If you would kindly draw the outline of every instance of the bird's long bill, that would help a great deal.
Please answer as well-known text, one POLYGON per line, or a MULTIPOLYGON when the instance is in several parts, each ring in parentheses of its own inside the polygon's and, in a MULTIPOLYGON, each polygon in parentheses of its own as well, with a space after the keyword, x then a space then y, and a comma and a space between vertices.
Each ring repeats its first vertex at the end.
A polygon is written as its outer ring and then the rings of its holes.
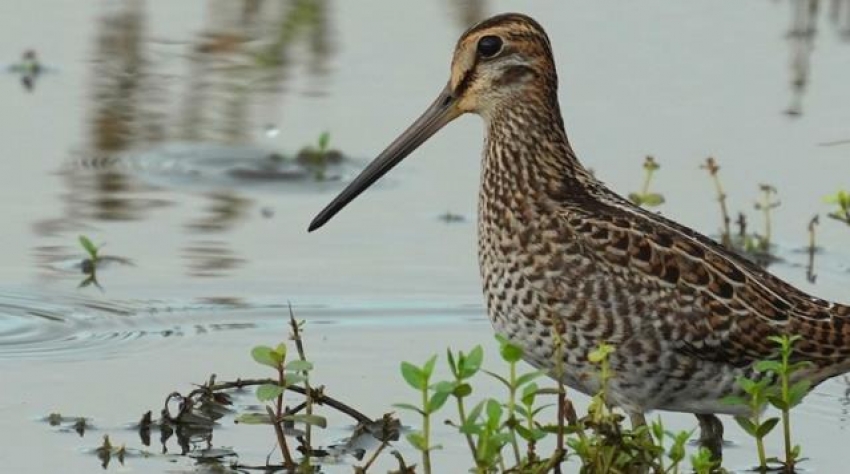
POLYGON ((397 138, 379 155, 335 198, 314 218, 307 231, 312 231, 322 226, 360 194, 400 162, 446 124, 461 114, 456 108, 456 102, 448 85, 437 98, 417 120, 397 138))

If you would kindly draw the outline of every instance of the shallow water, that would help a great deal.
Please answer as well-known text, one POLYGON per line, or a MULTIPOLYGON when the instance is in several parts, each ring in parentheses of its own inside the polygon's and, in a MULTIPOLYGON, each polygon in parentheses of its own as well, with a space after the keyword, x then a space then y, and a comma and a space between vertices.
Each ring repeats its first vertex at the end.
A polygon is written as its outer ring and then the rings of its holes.
MULTIPOLYGON (((96 460, 79 452, 97 445, 103 432, 138 448, 136 434, 122 428, 150 408, 156 411, 167 393, 204 380, 212 371, 225 378, 254 373, 249 347, 284 338, 288 302, 307 324, 321 380, 350 390, 346 397, 376 417, 409 395, 396 373, 399 359, 421 360, 447 346, 493 345, 482 307, 476 257, 474 218, 482 131, 478 118, 460 118, 319 232, 306 234, 307 223, 349 178, 427 105, 447 79, 449 58, 457 36, 476 18, 519 7, 507 2, 426 2, 415 4, 369 1, 140 1, 26 2, 0 8, 0 64, 13 64, 25 49, 34 48, 46 69, 28 92, 16 71, 0 75, 0 125, 5 159, 0 182, 4 242, 0 249, 0 429, 19 435, 17 442, 0 444, 0 462, 12 471, 94 470, 96 460), (291 156, 316 142, 323 130, 350 159, 332 171, 343 179, 315 182, 290 163, 284 168, 269 155, 291 156), (35 420, 52 411, 90 416, 100 429, 83 439, 55 433, 35 420), (99 287, 82 283, 80 233, 101 245, 104 255, 128 260, 98 269, 99 287), (438 217, 447 211, 467 218, 449 225, 438 217)), ((763 224, 753 206, 761 182, 776 185, 782 204, 774 214, 774 237, 783 261, 770 269, 817 296, 845 301, 850 268, 849 227, 827 218, 822 197, 846 185, 850 164, 850 81, 850 2, 821 0, 812 31, 796 17, 798 2, 764 0, 728 5, 711 2, 625 4, 534 1, 522 8, 547 27, 559 67, 563 111, 574 148, 597 175, 623 194, 639 189, 643 156, 651 153, 663 165, 652 185, 668 199, 659 211, 706 233, 716 233, 719 221, 711 183, 699 166, 708 154, 718 158, 731 209, 746 211, 753 229, 763 224), (806 277, 806 223, 820 213, 815 284, 806 277)), ((848 424, 847 382, 838 378, 821 386, 797 412, 795 428, 812 472, 839 472, 848 424)), ((216 445, 261 446, 245 456, 259 463, 271 447, 270 435, 230 426, 216 433, 216 445)), ((730 421, 728 465, 739 469, 753 462, 751 442, 730 421)), ((136 471, 158 472, 174 466, 172 461, 132 459, 127 464, 136 471)), ((691 417, 665 416, 672 428, 693 428, 691 417)), ((450 445, 444 463, 463 453, 450 445)))

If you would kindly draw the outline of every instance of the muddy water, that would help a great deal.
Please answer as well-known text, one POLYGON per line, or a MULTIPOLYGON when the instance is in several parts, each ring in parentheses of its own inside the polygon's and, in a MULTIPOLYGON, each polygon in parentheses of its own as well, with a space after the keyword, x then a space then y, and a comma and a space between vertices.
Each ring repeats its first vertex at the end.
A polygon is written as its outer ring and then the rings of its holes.
MULTIPOLYGON (((274 343, 286 334, 282 318, 290 301, 299 316, 311 321, 308 342, 325 383, 346 387, 348 399, 375 417, 408 395, 396 373, 399 359, 421 360, 446 346, 492 345, 479 294, 474 225, 481 128, 478 118, 461 118, 318 233, 306 234, 306 224, 340 186, 427 105, 445 82, 452 46, 465 25, 484 15, 518 8, 506 2, 427 2, 414 5, 372 1, 21 2, 0 6, 0 63, 11 65, 30 47, 45 67, 26 87, 18 70, 0 76, 0 123, 4 157, 0 185, 3 244, 0 248, 0 429, 16 438, 0 445, 0 461, 12 471, 94 471, 97 460, 83 454, 106 433, 131 447, 142 447, 127 425, 148 409, 158 410, 166 394, 217 373, 223 378, 258 374, 247 353, 255 343, 274 343), (289 159, 305 146, 314 146, 323 130, 348 158, 321 180, 289 159), (83 280, 78 234, 88 235, 112 261, 98 270, 98 284, 77 288, 83 280), (91 417, 98 429, 81 439, 33 421, 53 411, 91 417), (467 218, 447 225, 439 217, 447 211, 467 218)), ((782 204, 774 214, 774 238, 785 261, 770 269, 817 296, 848 301, 848 227, 827 218, 823 196, 845 186, 850 166, 850 47, 847 43, 850 4, 823 0, 813 20, 794 2, 756 1, 733 5, 654 2, 638 5, 531 2, 522 8, 547 26, 559 66, 562 106, 574 148, 598 176, 623 193, 639 189, 643 156, 652 153, 662 165, 653 186, 668 199, 659 211, 710 234, 720 226, 711 184, 699 164, 709 154, 719 159, 731 209, 747 211, 752 228, 760 229, 763 221, 752 208, 760 182, 776 185, 782 204), (814 283, 806 276, 806 222, 821 213, 814 283)), ((839 378, 820 387, 797 412, 795 429, 813 472, 840 472, 848 422, 847 384, 839 378)), ((246 462, 261 462, 273 442, 266 432, 227 426, 216 434, 215 445, 243 447, 246 462)), ((728 465, 740 469, 753 461, 751 442, 730 422, 728 465)), ((193 465, 190 458, 129 461, 131 469, 148 472, 193 465)), ((690 417, 665 416, 672 428, 692 428, 690 417)), ((463 453, 446 437, 446 466, 463 453)))

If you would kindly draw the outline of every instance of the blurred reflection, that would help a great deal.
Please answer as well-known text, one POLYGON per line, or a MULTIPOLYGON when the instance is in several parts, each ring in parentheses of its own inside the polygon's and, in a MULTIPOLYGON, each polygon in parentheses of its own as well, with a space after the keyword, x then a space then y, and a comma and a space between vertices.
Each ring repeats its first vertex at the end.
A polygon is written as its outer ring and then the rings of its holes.
POLYGON ((189 222, 186 226, 194 231, 207 233, 220 232, 232 228, 237 223, 245 217, 246 212, 250 206, 250 201, 235 194, 222 192, 222 193, 209 194, 210 202, 207 208, 208 214, 205 216, 189 222))
POLYGON ((151 106, 156 107, 163 92, 156 75, 150 71, 149 53, 145 40, 145 3, 141 0, 130 0, 113 6, 113 10, 100 18, 91 62, 90 93, 92 108, 89 114, 89 136, 82 150, 77 153, 78 161, 62 171, 68 190, 62 198, 67 207, 64 217, 72 222, 89 220, 106 221, 140 220, 150 210, 170 204, 166 201, 144 197, 151 190, 139 184, 121 167, 118 159, 119 153, 143 143, 149 143, 163 138, 161 113, 151 112, 151 106))
MULTIPOLYGON (((807 88, 811 72, 810 67, 811 59, 814 49, 817 32, 818 18, 822 2, 828 0, 790 0, 791 4, 792 16, 791 24, 787 36, 790 43, 790 59, 792 95, 791 102, 785 112, 792 116, 800 116, 803 111, 803 97, 807 88)), ((829 19, 836 31, 846 40, 850 40, 850 0, 829 0, 829 19)))
POLYGON ((235 2, 231 0, 211 0, 208 4, 205 26, 192 47, 188 57, 190 72, 180 106, 178 135, 171 138, 189 141, 213 141, 232 144, 249 142, 256 131, 270 121, 261 118, 278 116, 293 56, 299 52, 305 63, 311 86, 319 88, 309 93, 322 93, 323 84, 321 80, 328 72, 327 62, 333 50, 330 41, 327 0, 298 0, 270 2, 235 2))
POLYGON ((224 241, 216 241, 204 240, 191 243, 181 250, 181 256, 186 261, 187 269, 187 274, 194 277, 218 277, 227 275, 230 271, 242 265, 246 261, 238 257, 229 247, 229 243, 224 241))
MULTIPOLYGON (((185 156, 192 159, 192 165, 205 166, 203 152, 218 145, 251 145, 263 126, 276 123, 292 71, 298 66, 310 79, 307 94, 323 94, 333 50, 329 0, 207 0, 203 5, 204 14, 199 32, 186 43, 178 39, 152 40, 147 23, 149 4, 144 0, 127 0, 120 2, 102 2, 105 11, 96 24, 89 79, 90 108, 87 114, 87 138, 62 174, 66 187, 61 197, 65 208, 62 216, 44 219, 33 226, 39 235, 75 233, 89 221, 147 221, 157 209, 171 205, 173 196, 139 180, 139 173, 169 174, 182 167, 178 161, 151 159, 141 162, 130 157, 151 158, 152 153, 141 153, 171 143, 208 144, 185 156)), ((208 186, 204 194, 210 200, 203 216, 187 218, 184 228, 193 233, 219 232, 235 227, 250 212, 251 202, 233 190, 209 192, 208 186)), ((223 242, 191 244, 183 250, 191 274, 207 276, 231 269, 243 261, 223 242)), ((202 168, 196 175, 207 176, 202 168)))

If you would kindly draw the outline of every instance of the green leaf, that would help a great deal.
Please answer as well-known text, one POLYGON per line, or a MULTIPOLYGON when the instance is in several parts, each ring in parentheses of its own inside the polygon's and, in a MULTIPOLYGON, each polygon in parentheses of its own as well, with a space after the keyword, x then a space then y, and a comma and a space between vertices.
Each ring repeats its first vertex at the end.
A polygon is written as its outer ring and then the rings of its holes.
POLYGON ((748 378, 743 376, 739 376, 736 380, 737 384, 748 394, 752 394, 756 385, 756 382, 748 378))
POLYGON ((472 388, 470 384, 466 383, 458 384, 453 392, 454 397, 463 398, 469 396, 472 392, 472 388))
POLYGON ((423 434, 419 432, 410 432, 406 437, 409 443, 415 448, 420 451, 427 451, 428 448, 427 443, 423 434))
POLYGON ((483 349, 481 345, 476 345, 460 362, 460 370, 459 375, 461 379, 469 378, 476 374, 480 369, 483 362, 483 349))
POLYGON ((542 371, 534 371, 532 372, 526 373, 519 376, 516 380, 516 386, 518 387, 522 386, 535 379, 546 374, 542 371))
POLYGON ((426 415, 424 411, 420 408, 414 405, 406 403, 396 403, 391 406, 398 408, 406 410, 408 410, 416 412, 423 416, 425 416, 426 415))
POLYGON ((490 371, 484 370, 485 373, 500 381, 506 388, 510 389, 511 385, 509 381, 505 378, 501 376, 500 375, 490 371))
POLYGON ((636 193, 629 193, 628 195, 628 199, 634 204, 640 207, 643 203, 642 194, 636 193))
POLYGON ((768 435, 771 430, 775 427, 779 420, 779 418, 770 418, 761 423, 755 430, 755 436, 758 438, 762 438, 768 435))
POLYGON ((423 366, 422 371, 425 377, 426 381, 430 378, 433 373, 435 365, 437 359, 437 355, 433 355, 430 359, 427 360, 423 366))
POLYGON ((287 353, 287 347, 285 343, 281 343, 279 344, 278 344, 274 351, 279 356, 281 360, 285 360, 287 353))
POLYGON ((533 435, 531 431, 525 427, 521 425, 516 425, 514 428, 517 433, 518 434, 524 439, 527 441, 534 441, 534 439, 533 435))
POLYGON ((79 235, 79 241, 81 245, 92 258, 96 257, 98 252, 98 248, 93 244, 89 238, 83 235, 79 235))
POLYGON ((314 366, 311 362, 304 360, 297 359, 289 362, 285 365, 285 370, 296 372, 307 372, 312 370, 314 366))
POLYGON ((445 403, 449 396, 451 392, 435 392, 428 402, 428 406, 426 411, 428 414, 432 414, 439 410, 445 403))
POLYGON ((453 376, 456 378, 460 378, 459 366, 462 362, 464 358, 462 351, 459 351, 459 356, 460 362, 456 362, 455 358, 450 348, 447 348, 446 353, 448 363, 453 376))
POLYGON ((267 413, 245 413, 238 416, 235 420, 236 423, 253 424, 273 424, 267 413))
POLYGON ((432 390, 436 393, 441 393, 452 394, 455 390, 456 386, 459 385, 455 382, 449 381, 441 381, 431 386, 432 390))
POLYGON ((736 422, 740 425, 742 429, 752 436, 756 437, 756 428, 753 422, 749 419, 745 417, 739 416, 735 417, 736 422))
POLYGON ((327 148, 329 144, 330 138, 330 133, 328 131, 322 132, 319 137, 318 142, 319 150, 324 152, 327 148))
POLYGON ((473 407, 468 414, 467 419, 470 422, 477 422, 480 418, 482 412, 484 408, 485 402, 486 401, 482 400, 473 407))
POLYGON ((790 404, 779 396, 769 396, 768 399, 769 403, 775 407, 780 410, 786 410, 790 409, 790 404))
POLYGON ((535 398, 537 394, 538 388, 537 384, 532 382, 524 387, 521 396, 521 401, 524 405, 529 406, 533 405, 535 398))
POLYGON ((285 373, 285 380, 286 386, 289 386, 305 382, 308 378, 300 373, 290 372, 285 373))
POLYGON ((721 403, 728 405, 746 405, 748 404, 747 400, 742 397, 738 396, 731 395, 722 398, 721 403))
POLYGON ((608 344, 602 343, 597 348, 590 352, 588 356, 588 360, 593 363, 598 364, 607 359, 610 354, 614 352, 614 346, 608 344))
POLYGON ((493 399, 486 400, 486 405, 487 425, 494 429, 498 426, 500 420, 503 412, 503 410, 499 402, 493 399))
POLYGON ((660 205, 665 202, 663 195, 656 193, 648 193, 642 195, 641 198, 642 204, 648 206, 652 207, 660 205))
POLYGON ((509 363, 514 363, 519 361, 522 359, 523 351, 520 347, 510 342, 506 342, 501 345, 500 350, 500 354, 503 360, 509 363))
POLYGON ((274 368, 278 368, 282 362, 281 356, 268 346, 257 346, 252 349, 251 354, 254 360, 259 363, 274 368))
POLYGON ((256 394, 257 399, 262 402, 268 401, 274 399, 283 394, 285 388, 275 384, 264 384, 257 387, 256 394))
POLYGON ((417 390, 423 390, 426 386, 426 377, 422 369, 408 362, 401 362, 401 369, 402 375, 406 382, 413 388, 417 390))
POLYGON ((317 415, 298 414, 296 415, 287 415, 282 418, 286 421, 291 421, 295 423, 301 423, 314 426, 317 426, 323 429, 327 427, 327 420, 325 417, 317 415))
POLYGON ((793 384, 789 389, 788 397, 790 404, 792 407, 800 404, 811 388, 812 383, 808 380, 801 380, 793 384))
POLYGON ((754 367, 756 371, 763 372, 773 372, 778 374, 782 373, 783 366, 780 362, 772 360, 763 360, 757 362, 754 367))

